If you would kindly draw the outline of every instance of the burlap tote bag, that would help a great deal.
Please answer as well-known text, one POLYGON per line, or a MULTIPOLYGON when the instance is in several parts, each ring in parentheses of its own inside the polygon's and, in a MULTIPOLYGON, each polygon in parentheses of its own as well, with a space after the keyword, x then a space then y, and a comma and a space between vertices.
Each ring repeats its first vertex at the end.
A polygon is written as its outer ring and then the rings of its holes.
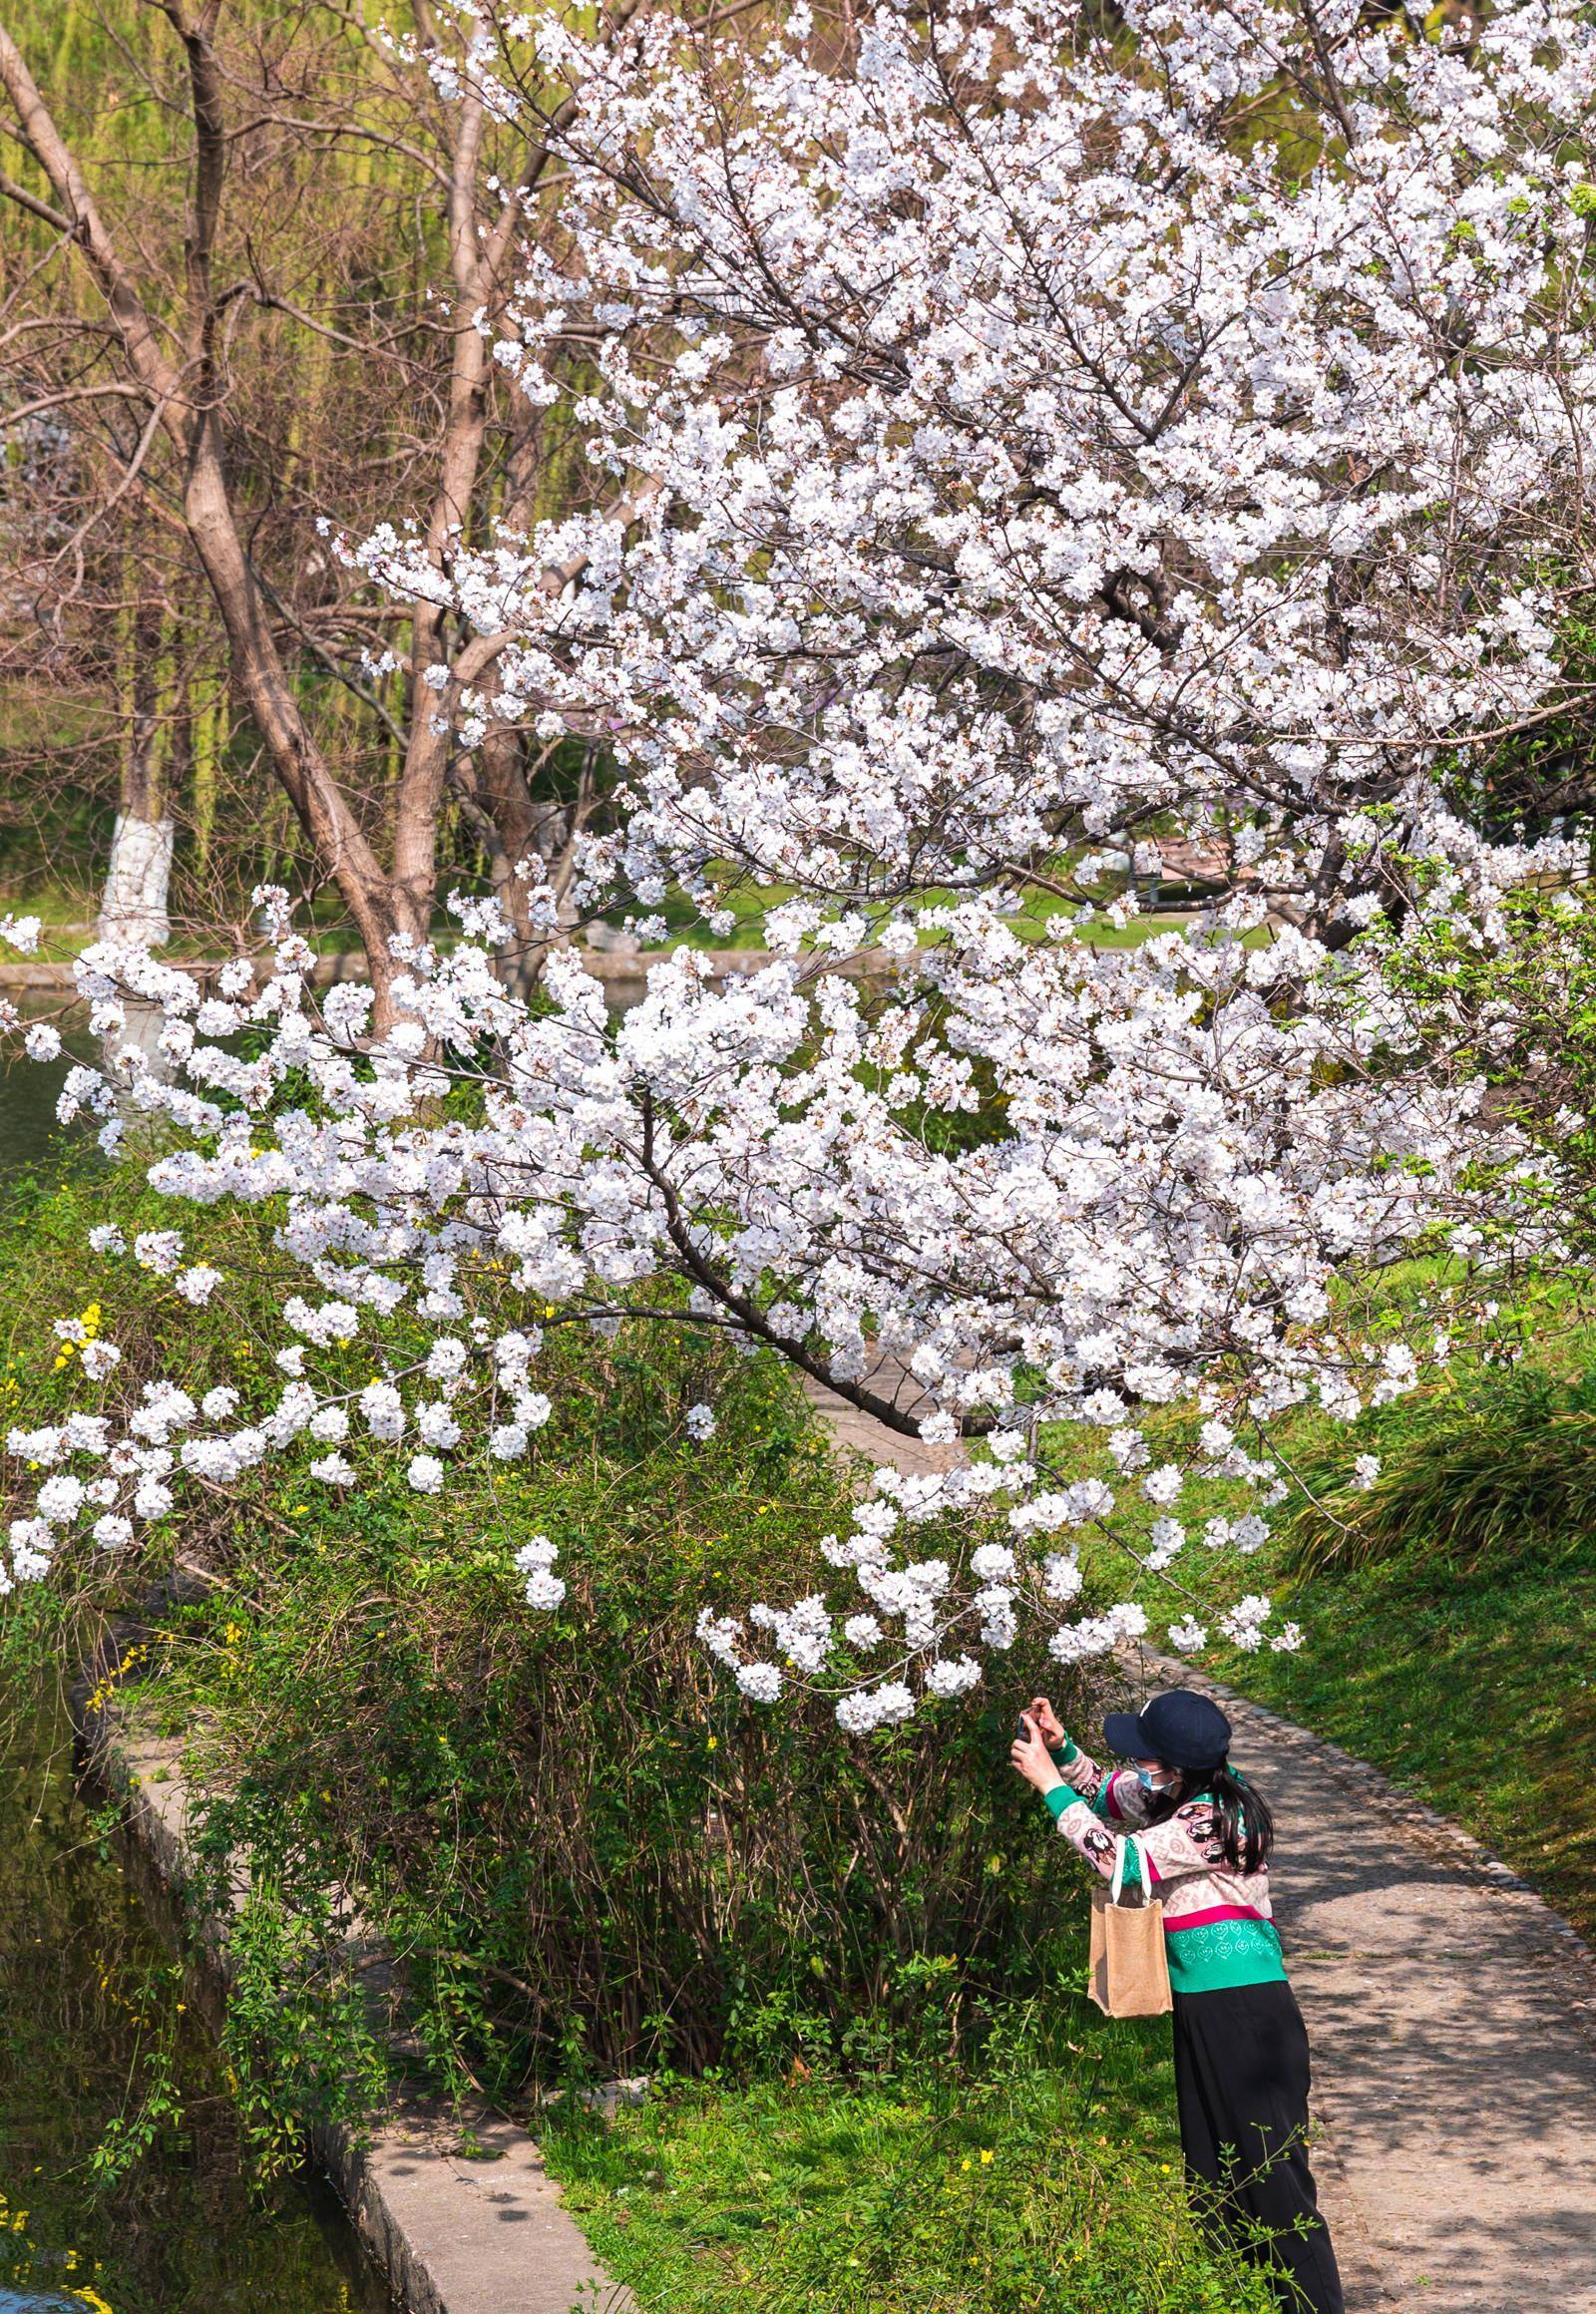
MULTIPOLYGON (((1123 1843, 1111 1886, 1099 1881, 1093 1886, 1088 1985, 1089 1996, 1102 2011, 1113 2017, 1147 2016, 1169 2012, 1172 2008, 1161 1900, 1146 1894, 1134 1904, 1119 1900, 1127 1842, 1123 1843)), ((1142 1887, 1147 1890, 1148 1880, 1143 1863, 1142 1887)))

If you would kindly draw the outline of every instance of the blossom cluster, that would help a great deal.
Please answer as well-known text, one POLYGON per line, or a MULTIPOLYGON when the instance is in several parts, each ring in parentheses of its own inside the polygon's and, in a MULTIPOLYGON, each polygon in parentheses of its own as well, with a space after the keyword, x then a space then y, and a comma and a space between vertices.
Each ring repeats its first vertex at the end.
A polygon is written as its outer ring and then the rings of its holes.
MULTIPOLYGON (((1558 570, 1578 564, 1596 368, 1582 257, 1595 195, 1566 125, 1596 116, 1596 30, 1576 0, 1527 0, 1456 48, 1338 0, 1319 10, 1126 0, 1114 29, 1072 0, 1016 0, 1012 8, 871 13, 842 59, 795 6, 756 51, 661 7, 617 47, 545 20, 524 35, 573 100, 547 132, 562 161, 561 236, 533 242, 497 357, 534 405, 558 405, 631 519, 598 508, 422 566, 395 526, 357 552, 391 590, 440 598, 499 644, 492 715, 538 735, 601 731, 622 775, 616 825, 584 849, 578 891, 654 912, 673 888, 719 928, 738 883, 765 890, 764 958, 731 979, 682 947, 617 1020, 575 950, 555 949, 536 1004, 498 969, 499 911, 461 897, 453 947, 402 946, 382 1004, 350 982, 318 999, 282 894, 261 893, 271 968, 240 957, 209 990, 137 949, 89 951, 79 982, 113 1054, 131 1001, 163 1010, 158 1067, 129 1047, 123 1103, 168 1121, 152 1184, 179 1203, 270 1205, 305 1289, 284 1304, 286 1388, 262 1420, 155 1384, 114 1443, 64 1442, 9 1550, 13 1576, 38 1575, 74 1523, 121 1543, 188 1479, 221 1484, 308 1435, 321 1481, 352 1484, 351 1434, 402 1455, 414 1489, 438 1494, 462 1450, 519 1456, 550 1410, 534 1376, 548 1320, 690 1322, 774 1351, 902 1430, 985 1442, 977 1458, 922 1477, 884 1468, 828 1557, 837 1590, 701 1618, 700 1637, 752 1703, 816 1684, 856 1735, 971 1692, 1034 1616, 1066 1665, 1136 1642, 1162 1599, 1174 1647, 1295 1645, 1262 1590, 1210 1609, 1203 1566, 1255 1557, 1285 1487, 1270 1426, 1305 1403, 1344 1419, 1411 1387, 1436 1346, 1362 1341, 1340 1316, 1336 1279, 1441 1246, 1480 1247, 1479 1181, 1521 1251, 1554 1253, 1544 1181, 1390 964, 1437 923, 1488 945, 1505 888, 1577 864, 1569 831, 1520 842, 1475 819, 1459 764, 1561 704, 1558 570), (355 1391, 317 1375, 400 1313, 427 1347, 355 1391), (1134 921, 1173 858, 1205 903, 1176 929, 1134 921), (1192 1478, 1219 1474, 1258 1505, 1197 1527, 1180 1511, 1192 1478), (1052 1468, 1045 1439, 1061 1423, 1100 1437, 1111 1477, 1052 1468), (1169 1460, 1148 1416, 1193 1398, 1205 1419, 1192 1455, 1169 1460), (1257 126, 1296 88, 1291 168, 1257 126), (1099 1544, 1118 1553, 1123 1597, 1087 1597, 1099 1544)), ((169 1231, 119 1251, 198 1303, 218 1283, 169 1231)), ((125 1134, 109 1076, 76 1068, 62 1102, 125 1134)), ((495 80, 495 117, 517 117, 513 60, 477 42, 466 70, 495 80)), ((564 1603, 552 1545, 522 1554, 533 1609, 564 1603)))

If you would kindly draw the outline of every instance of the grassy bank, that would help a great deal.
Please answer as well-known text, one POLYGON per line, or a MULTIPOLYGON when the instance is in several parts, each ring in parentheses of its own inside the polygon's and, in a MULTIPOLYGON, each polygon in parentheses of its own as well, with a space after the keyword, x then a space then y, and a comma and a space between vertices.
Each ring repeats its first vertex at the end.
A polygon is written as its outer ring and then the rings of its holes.
POLYGON ((1253 2276, 1203 2242, 1185 2203, 1172 2124, 1167 2026, 1105 2023, 1071 1986, 1058 1986, 1042 2029, 991 2053, 982 2073, 928 2066, 885 2079, 766 2082, 731 2092, 715 2085, 683 2085, 604 2124, 575 2120, 541 2131, 550 2162, 609 2270, 661 2314, 1262 2314, 1274 2305, 1253 2276))

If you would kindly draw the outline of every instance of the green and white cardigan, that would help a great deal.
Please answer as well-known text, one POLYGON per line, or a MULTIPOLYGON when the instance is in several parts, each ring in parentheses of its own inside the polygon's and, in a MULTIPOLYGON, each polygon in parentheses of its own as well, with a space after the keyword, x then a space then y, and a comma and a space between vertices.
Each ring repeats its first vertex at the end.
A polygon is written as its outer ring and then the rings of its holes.
POLYGON ((1287 1979, 1278 1934, 1273 1924, 1267 1868, 1249 1874, 1232 1870, 1223 1858, 1211 1795, 1199 1792, 1156 1825, 1145 1825, 1151 1799, 1132 1770, 1103 1771, 1068 1739, 1052 1755, 1065 1782, 1044 1795, 1061 1833, 1107 1882, 1115 1902, 1142 1889, 1162 1900, 1170 1983, 1176 1994, 1210 1991, 1287 1979))

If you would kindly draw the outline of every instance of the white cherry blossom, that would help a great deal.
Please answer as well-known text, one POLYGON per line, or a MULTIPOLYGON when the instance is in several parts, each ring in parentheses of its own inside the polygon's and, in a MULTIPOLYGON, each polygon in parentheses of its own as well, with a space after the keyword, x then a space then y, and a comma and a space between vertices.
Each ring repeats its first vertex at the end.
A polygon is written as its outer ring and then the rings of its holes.
MULTIPOLYGON (((822 1544, 831 1590, 700 1619, 699 1638, 753 1702, 817 1685, 855 1736, 975 1688, 1033 1617, 1062 1664, 1105 1656, 1178 1608, 1171 1644, 1295 1645, 1261 1590, 1222 1611, 1196 1587, 1265 1545, 1261 1510, 1212 1516, 1195 1544, 1175 1513, 1193 1473, 1279 1499, 1271 1425, 1305 1404, 1343 1420, 1409 1391, 1457 1334, 1367 1343, 1334 1285, 1438 1248, 1557 1258, 1542 1170, 1393 967, 1426 927, 1495 942, 1503 889, 1581 863, 1573 830, 1510 837, 1474 816, 1481 753, 1568 705, 1559 625, 1588 585, 1596 346, 1586 276, 1596 32, 1577 0, 1529 0, 1475 25, 1465 47, 1358 9, 1125 0, 1113 23, 1069 0, 1016 0, 1006 10, 869 11, 847 55, 816 43, 804 9, 757 35, 651 9, 618 46, 540 22, 539 67, 572 95, 556 123, 561 234, 533 241, 496 356, 536 406, 559 407, 597 495, 525 537, 460 541, 444 580, 396 520, 349 553, 395 596, 446 594, 495 651, 489 712, 602 745, 620 776, 614 825, 582 852, 574 896, 658 923, 673 890, 714 927, 740 894, 764 905, 765 960, 731 978, 680 947, 618 1021, 574 948, 554 947, 534 1005, 498 969, 499 911, 460 894, 450 944, 407 950, 379 1043, 363 990, 315 998, 283 894, 258 893, 276 973, 231 964, 212 994, 138 949, 89 948, 78 985, 108 1036, 136 1003, 166 1013, 169 1072, 70 1070, 58 1113, 165 1121, 150 1184, 177 1206, 267 1205, 303 1290, 283 1300, 291 1396, 251 1424, 158 1383, 104 1461, 135 1521, 314 1438, 349 1399, 363 1454, 407 1449, 410 1486, 438 1494, 476 1443, 512 1461, 550 1415, 535 1372, 550 1323, 693 1325, 770 1351, 922 1443, 967 1442, 974 1457, 911 1479, 882 1468, 849 1536, 822 1544), (1154 1458, 1159 1408, 1196 1404, 1201 1462, 1154 1458), (1203 903, 1177 927, 1136 922, 1154 878, 1203 903), (1288 83, 1297 118, 1289 167, 1261 124, 1288 83), (1118 1565, 1122 1597, 1088 1595, 1078 1549, 1118 1565), (358 1342, 379 1370, 357 1389, 328 1375, 358 1342), (876 1662, 865 1682, 836 1668, 835 1633, 876 1662), (1072 1435, 1107 1446, 1105 1476, 1057 1445, 1072 1435)), ((11 1533, 7 1580, 36 1580, 87 1508, 56 1467, 11 1533)), ((472 58, 499 119, 518 117, 514 42, 472 58)), ((568 1596, 543 1537, 519 1564, 534 1611, 568 1596)), ((179 1232, 140 1233, 132 1259, 161 1283, 183 1269, 179 1232)), ((84 1374, 109 1381, 115 1346, 88 1343, 84 1374)))

